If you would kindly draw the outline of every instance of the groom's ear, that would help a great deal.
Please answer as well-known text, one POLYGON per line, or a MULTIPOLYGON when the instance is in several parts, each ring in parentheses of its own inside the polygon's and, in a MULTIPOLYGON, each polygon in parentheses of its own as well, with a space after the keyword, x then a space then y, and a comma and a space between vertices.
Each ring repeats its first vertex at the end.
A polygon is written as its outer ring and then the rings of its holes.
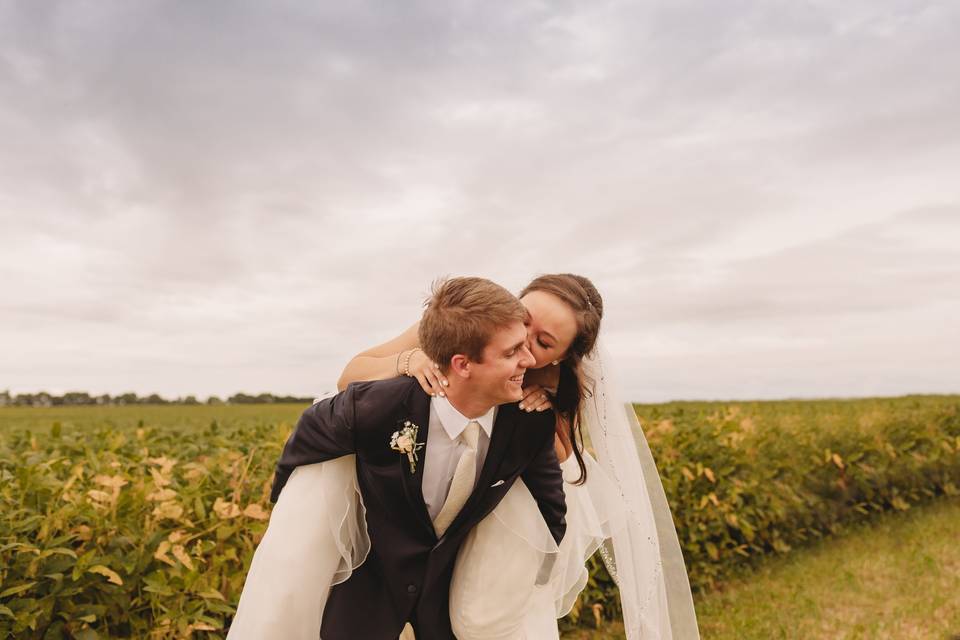
POLYGON ((470 375, 470 360, 464 354, 456 354, 451 358, 449 371, 451 375, 455 375, 464 378, 468 378, 470 375))

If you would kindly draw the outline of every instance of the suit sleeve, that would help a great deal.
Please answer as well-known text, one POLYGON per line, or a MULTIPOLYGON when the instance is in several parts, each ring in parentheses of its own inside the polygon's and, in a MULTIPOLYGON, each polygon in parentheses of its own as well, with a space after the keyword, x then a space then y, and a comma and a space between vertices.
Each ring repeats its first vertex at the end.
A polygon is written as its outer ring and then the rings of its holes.
POLYGON ((354 428, 357 423, 356 398, 356 385, 351 385, 344 391, 331 398, 324 399, 305 410, 299 420, 294 431, 286 443, 276 467, 271 493, 271 502, 276 502, 285 484, 296 467, 325 461, 356 452, 354 428))
POLYGON ((552 425, 536 455, 521 476, 537 503, 546 523, 558 545, 563 538, 566 528, 566 505, 562 475, 554 445, 554 431, 552 425))

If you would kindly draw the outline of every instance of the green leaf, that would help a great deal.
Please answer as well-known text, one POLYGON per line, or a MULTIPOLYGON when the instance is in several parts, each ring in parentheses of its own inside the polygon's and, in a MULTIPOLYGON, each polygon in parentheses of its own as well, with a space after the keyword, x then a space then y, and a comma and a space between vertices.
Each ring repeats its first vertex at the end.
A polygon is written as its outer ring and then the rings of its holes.
POLYGON ((75 559, 77 558, 77 554, 71 549, 63 547, 55 547, 57 548, 46 549, 40 553, 39 558, 45 558, 55 554, 57 554, 69 556, 75 559))
POLYGON ((198 495, 194 500, 194 511, 197 516, 200 520, 204 520, 206 517, 206 510, 203 501, 198 495))
POLYGON ((155 593, 159 595, 168 596, 173 595, 174 593, 173 589, 164 586, 151 584, 143 587, 143 591, 151 593, 155 593))
POLYGON ((706 546, 707 552, 711 559, 715 560, 715 561, 719 559, 719 551, 716 545, 712 542, 707 541, 706 546))
POLYGON ((20 542, 14 542, 1 546, 0 547, 0 552, 4 552, 13 549, 19 549, 23 552, 39 553, 39 550, 32 545, 20 542))
POLYGON ((36 580, 35 581, 9 588, 1 592, 0 593, 0 598, 3 598, 22 593, 28 590, 36 584, 36 580))

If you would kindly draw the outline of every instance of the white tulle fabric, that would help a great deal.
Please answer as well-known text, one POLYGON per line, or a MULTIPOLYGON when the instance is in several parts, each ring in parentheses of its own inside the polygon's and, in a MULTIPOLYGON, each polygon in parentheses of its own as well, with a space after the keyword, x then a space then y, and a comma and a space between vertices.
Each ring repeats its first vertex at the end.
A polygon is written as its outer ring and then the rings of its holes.
POLYGON ((291 475, 273 509, 267 530, 256 551, 249 570, 236 614, 228 634, 230 640, 281 638, 296 640, 317 640, 320 636, 322 613, 331 587, 348 579, 354 569, 362 564, 370 549, 363 502, 357 483, 355 456, 351 455, 321 463, 299 467, 291 475))

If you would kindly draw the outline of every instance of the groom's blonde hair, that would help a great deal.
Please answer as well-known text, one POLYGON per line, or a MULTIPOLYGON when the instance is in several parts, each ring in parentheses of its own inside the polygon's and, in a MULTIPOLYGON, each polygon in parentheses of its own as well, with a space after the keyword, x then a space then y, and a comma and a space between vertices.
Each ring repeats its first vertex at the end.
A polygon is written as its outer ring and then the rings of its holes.
POLYGON ((457 354, 466 355, 471 361, 482 362, 484 349, 496 331, 518 321, 525 322, 528 316, 526 309, 517 297, 501 286, 487 279, 476 277, 458 277, 438 280, 433 283, 430 296, 425 302, 425 309, 419 327, 418 334, 420 345, 425 354, 447 371, 452 357, 457 354))

